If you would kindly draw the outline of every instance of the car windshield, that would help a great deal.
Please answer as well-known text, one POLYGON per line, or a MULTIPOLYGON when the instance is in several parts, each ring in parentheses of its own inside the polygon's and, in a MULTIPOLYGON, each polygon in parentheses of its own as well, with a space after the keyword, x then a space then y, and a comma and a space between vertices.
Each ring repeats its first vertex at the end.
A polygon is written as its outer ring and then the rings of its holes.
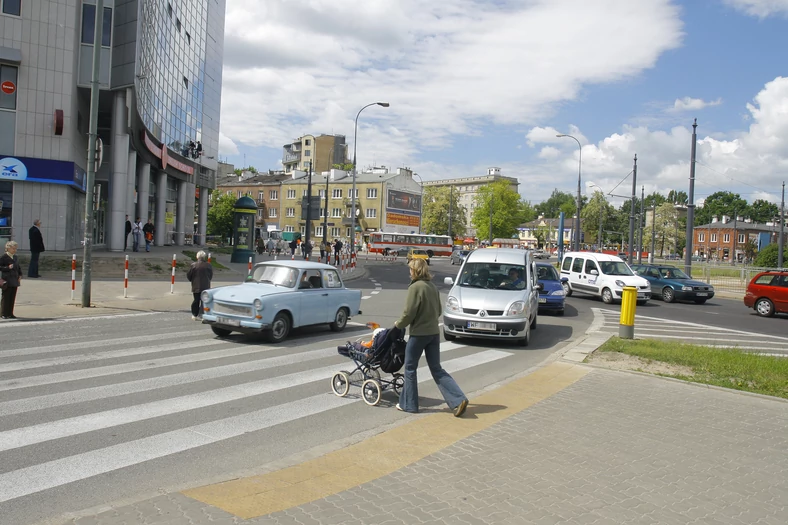
POLYGON ((297 281, 299 272, 296 269, 282 266, 263 264, 255 267, 251 277, 251 281, 268 284, 272 284, 291 288, 294 287, 297 281))
POLYGON ((516 265, 493 263, 466 263, 458 281, 459 285, 465 287, 506 289, 511 290, 520 290, 525 288, 527 279, 526 268, 522 265, 516 265))
POLYGON ((537 277, 539 281, 558 281, 559 279, 558 274, 555 268, 551 266, 543 266, 539 265, 537 268, 537 277))
POLYGON ((416 255, 427 255, 425 251, 423 250, 413 250, 413 254, 416 255))
POLYGON ((666 279, 673 279, 686 280, 691 279, 683 271, 677 268, 668 267, 664 268, 659 268, 659 271, 662 277, 666 279))
POLYGON ((629 276, 634 275, 629 267, 625 262, 601 261, 600 264, 601 269, 604 274, 613 276, 618 275, 625 276, 629 276))

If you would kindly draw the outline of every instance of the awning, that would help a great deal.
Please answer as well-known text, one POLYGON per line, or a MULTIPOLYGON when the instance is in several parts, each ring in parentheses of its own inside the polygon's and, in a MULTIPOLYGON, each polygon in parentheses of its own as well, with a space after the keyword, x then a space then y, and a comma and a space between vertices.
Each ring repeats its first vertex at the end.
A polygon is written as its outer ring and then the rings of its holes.
POLYGON ((21 50, 14 48, 0 46, 0 62, 15 64, 21 64, 22 58, 21 50))

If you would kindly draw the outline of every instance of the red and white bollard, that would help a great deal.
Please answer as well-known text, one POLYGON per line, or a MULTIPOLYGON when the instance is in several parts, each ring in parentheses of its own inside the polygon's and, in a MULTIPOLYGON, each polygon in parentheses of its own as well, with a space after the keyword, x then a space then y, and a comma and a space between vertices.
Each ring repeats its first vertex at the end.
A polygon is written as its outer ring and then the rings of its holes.
POLYGON ((74 300, 76 276, 76 254, 72 255, 71 279, 71 300, 74 300))
POLYGON ((212 255, 209 251, 207 261, 210 265, 212 259, 212 255))
POLYGON ((127 298, 128 281, 129 263, 129 257, 127 254, 125 257, 124 278, 124 298, 127 298))
POLYGON ((177 254, 173 254, 172 264, 171 279, 171 294, 174 294, 175 274, 176 268, 176 260, 177 254))
POLYGON ((355 269, 356 265, 356 260, 357 254, 354 252, 355 253, 351 254, 351 262, 350 269, 352 273, 355 269))
POLYGON ((251 275, 252 269, 252 262, 253 258, 251 257, 249 257, 248 264, 248 275, 251 275))

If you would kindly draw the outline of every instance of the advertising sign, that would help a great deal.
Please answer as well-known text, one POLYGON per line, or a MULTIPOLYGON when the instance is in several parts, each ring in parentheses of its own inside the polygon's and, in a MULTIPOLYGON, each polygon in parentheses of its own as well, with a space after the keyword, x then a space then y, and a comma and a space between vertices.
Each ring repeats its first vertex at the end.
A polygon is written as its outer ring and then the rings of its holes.
POLYGON ((0 88, 4 94, 8 94, 9 95, 13 94, 16 90, 16 85, 11 81, 4 81, 0 86, 0 88))
POLYGON ((395 190, 387 190, 386 224, 395 226, 418 227, 421 202, 421 195, 395 190))
POLYGON ((0 155, 0 180, 21 181, 67 185, 84 192, 86 181, 86 172, 73 162, 58 161, 54 160, 4 156, 0 155))
MULTIPOLYGON (((320 219, 320 214, 321 198, 318 196, 311 196, 310 217, 312 221, 320 219)), ((306 222, 307 208, 307 196, 302 197, 301 210, 301 220, 306 222)))

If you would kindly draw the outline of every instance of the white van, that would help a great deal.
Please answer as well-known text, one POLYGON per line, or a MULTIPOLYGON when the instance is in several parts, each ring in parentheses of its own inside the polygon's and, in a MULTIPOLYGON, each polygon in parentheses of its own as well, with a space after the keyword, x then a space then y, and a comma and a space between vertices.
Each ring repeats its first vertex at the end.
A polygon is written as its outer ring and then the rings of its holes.
POLYGON ((490 248, 471 251, 466 257, 455 281, 450 277, 445 278, 444 283, 452 286, 443 310, 444 337, 448 341, 461 337, 514 340, 525 347, 530 341, 530 331, 537 326, 539 292, 543 286, 537 279, 534 262, 529 251, 519 249, 490 248))
POLYGON ((584 293, 600 297, 604 303, 609 304, 621 299, 623 288, 627 286, 637 287, 637 304, 644 304, 651 298, 651 290, 650 283, 645 279, 636 275, 627 264, 617 256, 588 252, 567 252, 563 258, 560 271, 562 280, 567 296, 577 293, 584 293))

